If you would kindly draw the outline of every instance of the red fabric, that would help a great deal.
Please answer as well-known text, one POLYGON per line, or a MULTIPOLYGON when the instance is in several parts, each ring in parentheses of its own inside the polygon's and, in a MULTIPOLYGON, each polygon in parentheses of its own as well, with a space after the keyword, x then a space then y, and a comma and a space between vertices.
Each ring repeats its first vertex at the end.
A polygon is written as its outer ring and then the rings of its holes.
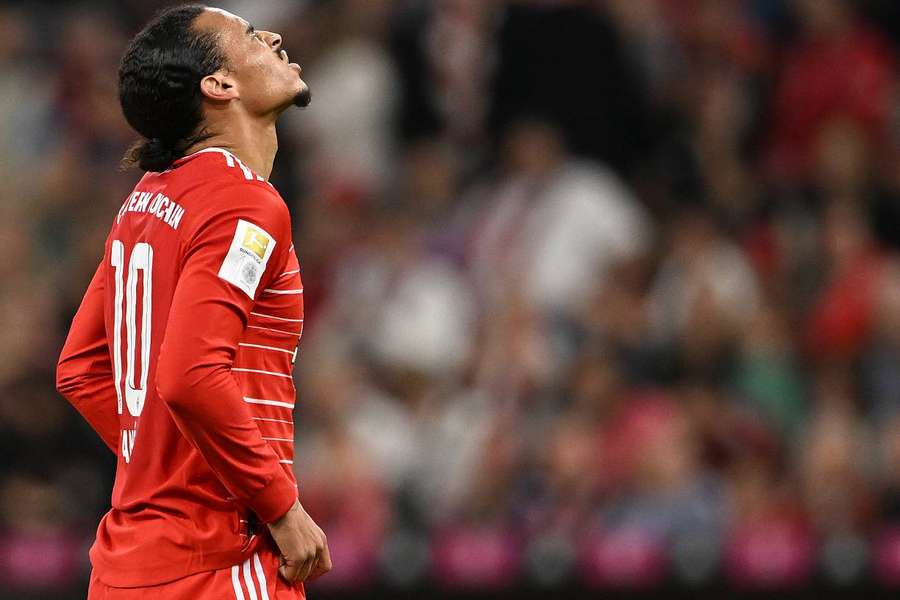
POLYGON ((789 52, 775 92, 773 105, 774 115, 771 150, 768 159, 768 167, 774 176, 791 180, 806 173, 812 158, 811 153, 815 140, 823 125, 835 118, 849 118, 861 124, 872 136, 875 141, 883 134, 890 111, 894 79, 890 48, 877 34, 860 26, 844 36, 831 40, 809 40, 789 52))
POLYGON ((278 556, 269 550, 262 550, 247 559, 246 569, 243 562, 231 567, 194 574, 172 582, 155 586, 128 588, 119 588, 111 587, 102 582, 97 575, 96 571, 92 573, 88 595, 88 600, 180 600, 186 599, 197 600, 214 600, 242 598, 251 598, 277 600, 302 600, 306 597, 302 582, 292 586, 278 575, 278 556), (257 569, 257 557, 262 576, 257 569), (238 595, 238 588, 243 596, 238 595))
MULTIPOLYGON (((254 521, 270 522, 284 514, 298 496, 292 468, 294 387, 291 372, 303 318, 302 289, 287 207, 274 189, 225 151, 211 150, 182 159, 169 172, 145 174, 134 191, 166 196, 185 210, 176 227, 170 224, 173 215, 140 210, 140 196, 129 195, 111 227, 103 261, 75 318, 58 364, 58 388, 117 453, 118 462, 111 509, 101 520, 91 558, 97 577, 107 585, 126 587, 154 585, 239 563, 253 552, 262 538, 252 529, 254 521), (259 280, 254 297, 217 274, 234 240, 239 218, 271 234, 275 244, 259 280), (133 290, 120 282, 124 297, 115 295, 117 275, 128 281, 132 250, 143 241, 153 249, 151 277, 137 271, 133 290), (125 396, 131 384, 140 388, 142 335, 149 330, 146 394, 142 410, 133 411, 125 396), (116 303, 120 306, 121 374, 115 382, 116 303), (115 242, 124 244, 124 267, 116 269, 111 252, 115 242), (128 293, 134 298, 134 326, 129 340, 128 293), (148 320, 144 320, 144 288, 149 285, 151 301, 148 320), (128 364, 134 364, 134 376, 129 380, 128 364)), ((264 524, 254 529, 267 536, 264 524)))
POLYGON ((807 332, 807 346, 811 355, 820 359, 841 358, 845 359, 853 356, 860 351, 871 331, 881 264, 880 258, 875 253, 867 253, 858 258, 854 265, 824 288, 812 307, 807 332))

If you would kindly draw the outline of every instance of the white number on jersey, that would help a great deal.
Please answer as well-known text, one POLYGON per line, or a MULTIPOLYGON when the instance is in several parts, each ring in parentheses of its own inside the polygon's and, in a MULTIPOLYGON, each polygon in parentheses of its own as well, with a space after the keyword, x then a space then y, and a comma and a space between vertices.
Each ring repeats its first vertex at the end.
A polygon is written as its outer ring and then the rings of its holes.
MULTIPOLYGON (((147 242, 136 243, 126 266, 124 244, 118 240, 113 240, 111 246, 111 263, 115 271, 113 358, 115 385, 118 401, 118 414, 123 414, 123 399, 130 415, 136 418, 141 415, 146 397, 151 343, 152 279, 153 249, 147 242), (141 297, 140 348, 136 348, 138 334, 137 311, 137 289, 139 270, 143 275, 143 288, 141 297), (123 316, 123 303, 126 330, 125 377, 123 381, 121 328, 123 316), (136 365, 140 361, 140 381, 136 382, 136 365), (122 280, 127 266, 127 282, 122 280)), ((129 461, 134 442, 134 430, 122 430, 123 456, 129 461)))

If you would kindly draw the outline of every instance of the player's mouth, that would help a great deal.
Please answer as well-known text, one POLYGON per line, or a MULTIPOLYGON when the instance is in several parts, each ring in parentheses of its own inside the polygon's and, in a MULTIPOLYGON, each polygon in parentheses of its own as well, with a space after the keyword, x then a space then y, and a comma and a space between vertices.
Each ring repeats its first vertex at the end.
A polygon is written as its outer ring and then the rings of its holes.
POLYGON ((289 62, 288 56, 285 50, 279 50, 279 56, 282 61, 288 64, 288 66, 296 70, 299 74, 302 70, 298 63, 293 62, 289 62))

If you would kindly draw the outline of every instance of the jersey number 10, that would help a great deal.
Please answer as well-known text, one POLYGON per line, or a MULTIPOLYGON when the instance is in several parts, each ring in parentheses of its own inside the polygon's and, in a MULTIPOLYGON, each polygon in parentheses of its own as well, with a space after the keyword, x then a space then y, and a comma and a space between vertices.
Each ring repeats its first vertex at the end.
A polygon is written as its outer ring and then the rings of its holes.
POLYGON ((111 246, 111 264, 115 271, 114 332, 113 339, 115 384, 118 401, 118 414, 123 414, 123 397, 130 415, 136 418, 140 416, 144 405, 147 389, 151 340, 152 279, 153 249, 147 242, 136 243, 126 266, 124 244, 118 240, 113 240, 111 246), (143 282, 141 298, 140 348, 136 348, 138 338, 137 305, 138 271, 143 273, 143 282), (126 374, 123 382, 122 352, 123 295, 126 336, 125 369, 126 374), (140 380, 136 381, 135 365, 139 359, 140 380), (127 268, 127 281, 122 282, 127 268))

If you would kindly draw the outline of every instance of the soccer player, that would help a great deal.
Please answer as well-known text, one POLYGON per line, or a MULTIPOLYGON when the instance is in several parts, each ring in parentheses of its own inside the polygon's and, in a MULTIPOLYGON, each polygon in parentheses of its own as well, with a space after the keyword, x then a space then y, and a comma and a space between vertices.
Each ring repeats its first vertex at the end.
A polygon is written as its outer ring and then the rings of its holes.
POLYGON ((244 19, 221 10, 191 4, 164 11, 132 40, 118 70, 120 103, 128 123, 144 137, 125 158, 146 172, 114 217, 102 259, 74 319, 58 364, 57 387, 118 457, 110 510, 100 523, 90 555, 93 567, 89 599, 304 599, 303 583, 332 568, 325 536, 301 506, 292 467, 294 387, 291 373, 303 324, 303 291, 287 207, 268 180, 277 148, 275 119, 292 105, 307 106, 311 95, 296 63, 290 63, 277 33, 256 30, 244 19))

